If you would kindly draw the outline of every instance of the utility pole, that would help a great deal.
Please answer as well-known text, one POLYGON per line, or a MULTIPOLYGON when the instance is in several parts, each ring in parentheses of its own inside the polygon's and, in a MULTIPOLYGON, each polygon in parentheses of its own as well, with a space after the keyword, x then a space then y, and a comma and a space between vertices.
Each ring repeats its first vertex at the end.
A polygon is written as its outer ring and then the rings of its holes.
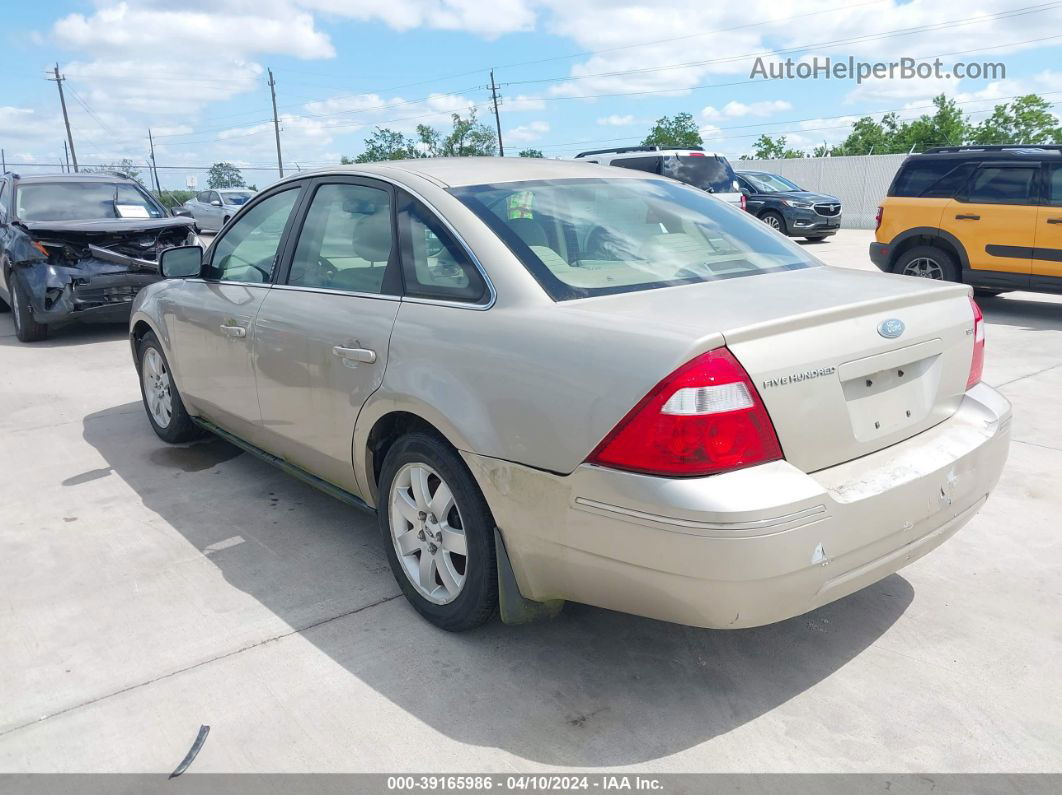
POLYGON ((150 128, 148 130, 151 161, 153 175, 157 193, 161 199, 161 188, 158 176, 154 150, 152 134, 150 128))
POLYGON ((271 92, 275 132, 277 154, 278 170, 280 178, 284 177, 279 130, 279 122, 277 114, 275 87, 275 81, 271 69, 267 69, 269 76, 269 85, 271 92))
POLYGON ((69 150, 66 140, 63 141, 64 149, 65 169, 66 173, 70 171, 70 165, 69 150))
POLYGON ((69 153, 73 163, 73 168, 75 173, 79 172, 74 144, 73 142, 70 124, 68 116, 62 84, 65 79, 60 74, 57 62, 54 69, 55 78, 47 78, 57 83, 67 135, 67 139, 69 143, 69 153))
POLYGON ((7 173, 6 162, 6 153, 4 149, 0 149, 0 162, 2 162, 2 170, 0 170, 0 173, 7 173))
POLYGON ((504 148, 502 140, 502 135, 498 105, 497 87, 494 78, 493 68, 490 72, 493 107, 497 128, 499 152, 499 156, 504 157, 504 148))

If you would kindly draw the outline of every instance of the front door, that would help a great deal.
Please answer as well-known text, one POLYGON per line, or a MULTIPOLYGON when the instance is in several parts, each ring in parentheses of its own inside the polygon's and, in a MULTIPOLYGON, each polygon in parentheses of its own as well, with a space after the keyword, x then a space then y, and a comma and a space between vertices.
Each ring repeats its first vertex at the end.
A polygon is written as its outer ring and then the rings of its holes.
POLYGON ((945 203, 939 226, 953 235, 963 244, 972 270, 1007 274, 1007 285, 1013 287, 1027 285, 1031 267, 1031 257, 1037 213, 1039 174, 1039 163, 987 163, 979 167, 962 193, 945 203))
POLYGON ((364 178, 325 178, 315 185, 288 268, 265 299, 254 323, 254 352, 264 449, 349 492, 359 494, 352 461, 353 430, 361 406, 382 383, 391 331, 398 311, 401 282, 397 263, 398 247, 393 244, 393 199, 391 187, 364 178))
POLYGON ((1032 265, 1032 287, 1040 286, 1055 290, 1062 289, 1062 164, 1053 164, 1046 167, 1044 201, 1039 209, 1036 227, 1035 244, 1032 265))
POLYGON ((176 357, 175 370, 180 373, 182 394, 205 417, 240 437, 255 442, 260 426, 260 413, 258 408, 252 359, 253 321, 269 291, 282 239, 301 189, 297 183, 266 196, 216 239, 207 253, 204 278, 186 280, 179 290, 172 291, 171 315, 176 342, 172 350, 176 357))

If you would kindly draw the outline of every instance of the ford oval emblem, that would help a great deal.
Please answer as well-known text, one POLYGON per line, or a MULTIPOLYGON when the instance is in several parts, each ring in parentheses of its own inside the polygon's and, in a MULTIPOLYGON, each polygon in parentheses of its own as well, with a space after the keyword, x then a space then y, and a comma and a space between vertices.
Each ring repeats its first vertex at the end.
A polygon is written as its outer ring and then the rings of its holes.
POLYGON ((883 321, 878 325, 877 330, 880 336, 889 339, 893 339, 897 338, 903 334, 905 330, 905 324, 900 319, 890 318, 883 321))

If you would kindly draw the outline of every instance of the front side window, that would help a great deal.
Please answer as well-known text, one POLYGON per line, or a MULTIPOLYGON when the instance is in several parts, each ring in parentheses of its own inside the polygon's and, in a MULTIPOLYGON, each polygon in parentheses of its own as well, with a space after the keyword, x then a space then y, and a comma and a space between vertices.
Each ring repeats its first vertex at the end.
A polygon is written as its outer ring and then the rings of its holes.
POLYGON ((246 212, 232 225, 228 227, 215 245, 211 265, 208 271, 209 278, 220 280, 250 283, 268 283, 271 279, 277 253, 289 216, 301 189, 296 187, 275 194, 265 199, 246 212))
POLYGON ((661 173, 665 176, 710 192, 727 193, 738 191, 736 176, 727 158, 696 153, 689 155, 672 155, 663 158, 661 173))
POLYGON ((1034 204, 1034 188, 1039 167, 983 167, 974 175, 966 201, 973 203, 1018 204, 1034 204))
POLYGON ((128 183, 85 181, 20 184, 16 192, 16 215, 23 221, 97 220, 123 218, 162 218, 165 214, 161 207, 138 186, 128 183))
POLYGON ((647 179, 576 179, 494 184, 452 189, 453 193, 478 215, 508 246, 555 301, 769 273, 820 265, 798 245, 780 236, 749 215, 737 211, 701 191, 667 181, 647 179), (509 218, 507 198, 516 193, 531 194, 534 211, 531 217, 509 218), (563 228, 564 235, 550 235, 550 229, 563 228))
MULTIPOLYGON (((469 303, 485 303, 489 298, 489 291, 485 281, 465 250, 435 215, 420 201, 407 194, 401 194, 398 217, 399 232, 402 237, 402 270, 406 296, 469 303)), ((499 212, 516 223, 534 213, 535 197, 525 195, 517 188, 502 197, 499 212), (514 214, 513 207, 528 208, 514 214)))
POLYGON ((390 201, 390 194, 386 190, 355 184, 325 184, 317 189, 302 227, 288 279, 288 285, 378 294, 384 291, 384 279, 393 246, 390 201))

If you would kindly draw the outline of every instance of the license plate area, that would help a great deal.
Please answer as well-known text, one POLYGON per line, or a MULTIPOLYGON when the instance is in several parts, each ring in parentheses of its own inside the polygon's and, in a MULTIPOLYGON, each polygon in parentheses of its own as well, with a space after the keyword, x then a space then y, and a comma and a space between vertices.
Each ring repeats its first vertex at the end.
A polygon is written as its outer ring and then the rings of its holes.
POLYGON ((877 356, 885 366, 880 369, 869 369, 874 359, 862 360, 858 368, 839 368, 839 374, 854 437, 860 441, 867 441, 922 422, 933 408, 938 394, 942 363, 940 353, 908 361, 894 355, 877 356))

